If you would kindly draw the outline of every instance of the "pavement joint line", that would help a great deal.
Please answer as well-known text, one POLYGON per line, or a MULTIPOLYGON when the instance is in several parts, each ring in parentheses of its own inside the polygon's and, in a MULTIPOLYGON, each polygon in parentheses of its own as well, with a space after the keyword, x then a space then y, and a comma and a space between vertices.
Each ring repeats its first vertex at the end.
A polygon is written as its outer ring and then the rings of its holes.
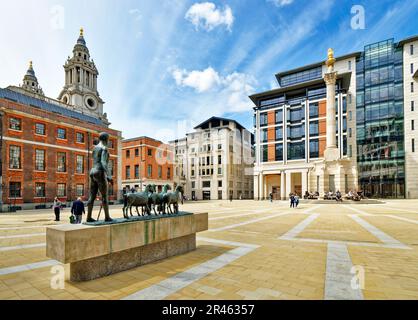
POLYGON ((6 230, 4 231, 14 230, 27 229, 31 229, 44 228, 52 226, 58 226, 56 225, 44 225, 40 226, 33 226, 13 227, 4 227, 0 228, 0 231, 6 230))
POLYGON ((30 249, 35 248, 46 247, 46 243, 36 243, 38 244, 33 244, 21 245, 5 247, 0 247, 0 252, 11 251, 13 251, 25 249, 30 249))
POLYGON ((324 300, 364 300, 362 292, 360 288, 356 289, 352 288, 352 283, 353 275, 351 272, 353 265, 346 245, 338 243, 328 243, 325 281, 324 300))
POLYGON ((409 247, 399 241, 393 238, 382 231, 376 227, 364 220, 358 216, 354 215, 348 215, 349 217, 355 221, 381 241, 385 244, 401 246, 409 247))
POLYGON ((316 206, 315 206, 306 210, 305 209, 303 213, 306 214, 311 214, 311 212, 316 210, 322 207, 323 205, 321 204, 316 206))
POLYGON ((375 206, 384 206, 384 207, 392 210, 399 211, 403 212, 410 213, 418 214, 418 211, 415 211, 406 209, 402 209, 389 206, 385 205, 372 205, 375 206))
POLYGON ((36 233, 32 234, 24 234, 16 235, 4 236, 0 236, 0 240, 2 239, 6 239, 23 238, 27 238, 40 236, 44 236, 47 234, 45 233, 36 233))
POLYGON ((225 219, 232 218, 236 218, 248 216, 260 214, 264 212, 267 212, 271 210, 272 209, 265 209, 263 210, 259 210, 249 213, 242 214, 238 214, 226 216, 213 218, 209 218, 209 221, 223 220, 225 219))
POLYGON ((22 265, 4 268, 0 269, 0 276, 23 272, 33 270, 59 265, 62 264, 55 260, 46 260, 40 262, 22 265))
POLYGON ((295 238, 301 233, 315 220, 319 217, 319 214, 312 214, 309 216, 290 230, 282 236, 279 237, 279 239, 282 238, 291 239, 295 238))
MULTIPOLYGON (((409 222, 409 223, 418 224, 418 220, 413 220, 402 217, 400 217, 392 215, 384 215, 382 216, 387 217, 395 219, 402 221, 409 222)), ((376 216, 380 217, 382 215, 373 215, 376 216)))
POLYGON ((184 288, 197 281, 235 261, 255 250, 260 246, 253 245, 207 238, 197 237, 201 240, 214 243, 227 245, 240 244, 237 248, 231 250, 217 257, 204 262, 196 266, 163 280, 158 283, 129 295, 121 300, 162 300, 184 288))
POLYGON ((332 240, 324 239, 302 238, 281 237, 277 239, 279 240, 288 241, 309 242, 313 243, 330 244, 330 243, 335 244, 339 244, 357 246, 372 247, 383 248, 394 249, 411 250, 412 248, 404 245, 384 244, 367 242, 345 241, 332 240))
POLYGON ((255 219, 239 223, 222 227, 208 230, 210 232, 214 232, 223 231, 250 224, 256 223, 262 221, 279 217, 291 214, 290 212, 286 212, 284 213, 276 214, 265 217, 255 219))
POLYGON ((347 205, 343 205, 343 207, 350 210, 362 215, 366 216, 370 216, 372 215, 364 211, 352 207, 347 205))

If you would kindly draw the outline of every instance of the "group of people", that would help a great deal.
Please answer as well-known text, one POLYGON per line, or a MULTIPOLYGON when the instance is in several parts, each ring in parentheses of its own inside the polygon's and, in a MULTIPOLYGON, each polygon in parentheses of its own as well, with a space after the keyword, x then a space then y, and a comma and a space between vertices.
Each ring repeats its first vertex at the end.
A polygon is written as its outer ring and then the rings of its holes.
MULTIPOLYGON (((85 206, 81 198, 80 197, 75 201, 73 203, 71 209, 71 213, 70 222, 76 224, 81 224, 82 222, 82 217, 84 213, 85 215, 85 206)), ((55 216, 55 220, 56 222, 60 221, 60 216, 63 205, 60 200, 56 196, 52 207, 54 211, 55 216)))

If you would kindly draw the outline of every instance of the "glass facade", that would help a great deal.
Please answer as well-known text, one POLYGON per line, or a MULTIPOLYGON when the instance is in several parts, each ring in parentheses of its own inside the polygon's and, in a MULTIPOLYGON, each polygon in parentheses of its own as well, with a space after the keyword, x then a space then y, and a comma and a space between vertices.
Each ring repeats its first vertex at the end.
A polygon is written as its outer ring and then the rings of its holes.
POLYGON ((357 61, 357 125, 358 166, 359 176, 359 186, 368 197, 405 198, 405 165, 404 142, 403 87, 403 54, 402 47, 398 48, 395 42, 391 39, 366 46, 364 51, 357 61))
POLYGON ((311 80, 320 79, 322 78, 322 66, 321 66, 310 69, 306 70, 305 70, 287 75, 281 77, 279 81, 281 87, 284 87, 293 85, 299 83, 306 82, 311 80))

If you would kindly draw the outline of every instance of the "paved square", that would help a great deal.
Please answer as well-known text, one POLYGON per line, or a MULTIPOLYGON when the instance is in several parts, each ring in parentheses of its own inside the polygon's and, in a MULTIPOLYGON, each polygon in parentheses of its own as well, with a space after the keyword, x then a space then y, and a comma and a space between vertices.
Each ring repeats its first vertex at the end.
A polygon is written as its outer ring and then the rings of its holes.
MULTIPOLYGON (((181 209, 192 212, 209 212, 209 231, 198 234, 198 249, 193 252, 85 283, 72 283, 65 281, 63 289, 56 289, 56 276, 60 269, 68 273, 68 267, 45 257, 45 227, 54 224, 52 210, 21 212, 17 214, 0 214, 0 299, 212 299, 418 299, 418 209, 418 200, 390 200, 381 205, 354 204, 350 203, 321 205, 314 202, 302 203, 298 209, 290 209, 287 202, 221 201, 186 203, 181 209)), ((111 209, 112 217, 122 217, 121 208, 117 206, 111 209)), ((68 223, 69 209, 62 213, 62 223, 68 223)))

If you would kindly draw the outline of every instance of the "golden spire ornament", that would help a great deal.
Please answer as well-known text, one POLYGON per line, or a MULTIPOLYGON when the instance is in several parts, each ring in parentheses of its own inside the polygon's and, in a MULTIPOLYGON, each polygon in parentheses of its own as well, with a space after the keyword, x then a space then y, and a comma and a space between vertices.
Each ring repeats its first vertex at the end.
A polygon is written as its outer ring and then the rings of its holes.
POLYGON ((334 52, 332 48, 329 48, 328 51, 328 60, 326 62, 326 66, 327 64, 328 68, 333 68, 336 61, 336 59, 334 57, 334 52))
POLYGON ((84 35, 84 29, 82 28, 80 28, 80 37, 83 37, 84 35))

